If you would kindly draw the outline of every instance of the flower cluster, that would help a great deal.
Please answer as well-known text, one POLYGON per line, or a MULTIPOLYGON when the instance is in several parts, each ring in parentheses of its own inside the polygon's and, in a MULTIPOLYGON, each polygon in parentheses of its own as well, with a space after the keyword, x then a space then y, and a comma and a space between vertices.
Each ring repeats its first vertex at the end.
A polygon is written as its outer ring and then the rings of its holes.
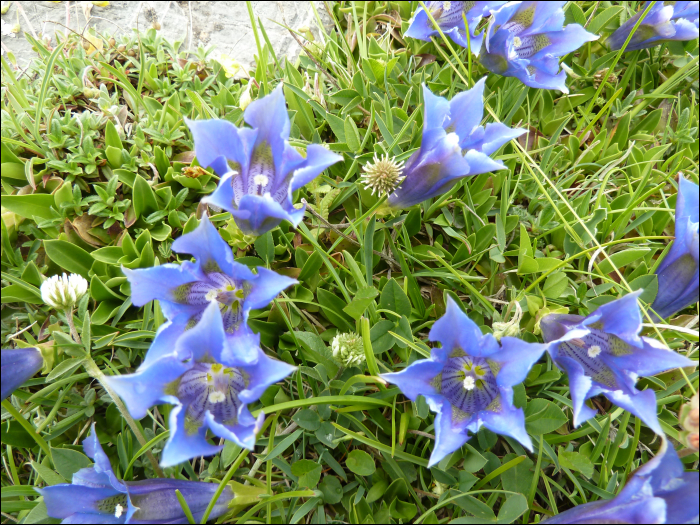
POLYGON ((406 162, 402 184, 391 193, 388 200, 389 207, 396 209, 406 208, 448 191, 458 181, 462 178, 505 168, 502 162, 493 160, 489 156, 509 141, 525 133, 525 129, 513 129, 501 123, 490 123, 485 126, 480 125, 483 113, 483 94, 486 78, 481 78, 473 88, 457 95, 450 100, 435 95, 423 85, 424 119, 421 147, 406 162))
MULTIPOLYGON (((656 46, 667 41, 684 41, 698 39, 698 25, 699 5, 697 1, 663 2, 655 2, 630 39, 625 51, 632 51, 656 46)), ((623 24, 609 37, 607 42, 612 50, 621 49, 633 29, 648 6, 646 1, 639 12, 623 24)))
MULTIPOLYGON (((495 74, 517 78, 528 87, 557 90, 567 93, 566 71, 559 68, 559 59, 581 47, 584 43, 597 40, 599 36, 588 32, 579 24, 563 25, 565 16, 563 8, 566 2, 553 1, 469 2, 456 1, 452 2, 431 1, 416 10, 404 35, 413 38, 426 41, 442 33, 464 48, 469 46, 485 68, 495 74), (476 35, 476 28, 484 17, 489 20, 487 29, 476 35)), ((630 40, 626 52, 654 46, 666 41, 686 41, 698 38, 698 1, 682 1, 678 2, 655 2, 630 40)), ((612 50, 620 49, 646 8, 646 2, 642 10, 619 27, 607 40, 612 50)))

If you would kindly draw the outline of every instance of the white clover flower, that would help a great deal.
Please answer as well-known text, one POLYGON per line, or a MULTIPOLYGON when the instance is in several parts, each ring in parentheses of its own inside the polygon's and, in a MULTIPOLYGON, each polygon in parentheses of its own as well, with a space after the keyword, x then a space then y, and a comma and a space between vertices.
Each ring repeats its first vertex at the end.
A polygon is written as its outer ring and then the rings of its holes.
POLYGON ((40 289, 42 298, 45 303, 57 309, 63 310, 71 308, 78 302, 87 291, 88 287, 88 283, 82 276, 75 274, 66 275, 64 272, 62 276, 54 275, 43 282, 40 289))
POLYGON ((359 366, 365 361, 365 357, 363 341, 362 337, 352 332, 337 335, 332 341, 331 346, 333 356, 345 366, 359 366))
POLYGON ((365 185, 365 189, 372 189, 372 195, 377 192, 380 197, 383 194, 389 195, 394 192, 405 177, 402 176, 404 165, 403 161, 397 162, 394 157, 390 158, 386 153, 379 159, 375 152, 374 161, 367 164, 363 167, 364 172, 361 176, 361 182, 365 185))

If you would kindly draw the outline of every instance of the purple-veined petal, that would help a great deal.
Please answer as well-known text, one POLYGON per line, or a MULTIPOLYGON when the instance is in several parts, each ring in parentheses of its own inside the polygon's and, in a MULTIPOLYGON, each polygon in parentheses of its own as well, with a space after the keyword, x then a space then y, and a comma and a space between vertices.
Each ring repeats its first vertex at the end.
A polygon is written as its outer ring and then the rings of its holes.
POLYGON ((588 32, 581 26, 577 24, 571 24, 558 31, 554 31, 533 37, 535 40, 539 39, 543 41, 546 39, 548 43, 532 55, 532 60, 536 60, 543 57, 545 54, 557 56, 563 56, 576 50, 584 44, 584 43, 597 40, 599 36, 588 32))
POLYGON ((643 290, 639 290, 626 295, 621 298, 603 305, 586 318, 582 323, 584 326, 591 327, 595 325, 603 325, 597 328, 604 332, 615 335, 626 342, 637 347, 642 347, 643 343, 638 334, 641 330, 642 321, 640 309, 637 301, 643 290))
POLYGON ((675 368, 695 366, 695 362, 680 354, 659 344, 655 339, 642 337, 642 348, 635 348, 633 352, 628 354, 620 355, 601 354, 601 358, 612 367, 622 370, 633 370, 638 376, 651 376, 675 368))

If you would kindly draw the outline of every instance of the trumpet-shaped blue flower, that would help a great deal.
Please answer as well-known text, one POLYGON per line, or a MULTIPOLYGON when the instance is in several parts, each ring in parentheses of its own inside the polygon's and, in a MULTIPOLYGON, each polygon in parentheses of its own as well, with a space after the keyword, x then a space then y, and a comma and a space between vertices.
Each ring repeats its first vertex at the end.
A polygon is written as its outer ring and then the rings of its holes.
POLYGON ((492 18, 487 29, 484 45, 481 50, 480 61, 491 72, 504 76, 514 76, 526 85, 535 88, 554 89, 567 93, 565 70, 559 71, 559 58, 577 49, 586 42, 598 39, 597 35, 591 34, 578 24, 563 25, 565 15, 562 9, 565 2, 510 2, 492 13, 492 18))
POLYGON ((698 523, 699 513, 699 472, 684 472, 684 467, 672 445, 664 437, 659 451, 655 457, 636 471, 619 495, 610 500, 602 500, 577 506, 542 522, 549 524, 570 524, 615 523, 641 524, 652 523, 662 524, 669 523, 683 524, 698 523))
POLYGON ((656 399, 653 390, 638 391, 635 386, 638 377, 656 374, 674 368, 695 365, 693 361, 665 347, 653 339, 639 336, 642 326, 642 320, 637 298, 642 291, 637 291, 600 307, 587 317, 565 314, 551 314, 541 319, 541 326, 548 352, 558 367, 568 373, 574 416, 574 425, 577 426, 594 416, 596 412, 585 404, 586 400, 600 394, 604 395, 612 402, 635 415, 657 434, 663 435, 656 413, 656 399))
POLYGON ((160 300, 164 315, 182 330, 196 324, 207 306, 212 302, 219 306, 226 331, 232 334, 244 326, 250 309, 263 308, 281 291, 297 281, 259 266, 255 275, 247 266, 234 262, 232 251, 205 215, 195 230, 176 239, 171 246, 174 251, 195 256, 196 262, 185 261, 179 265, 170 263, 150 268, 130 270, 122 268, 130 283, 133 305, 140 306, 154 299, 160 300))
MULTIPOLYGON (((109 459, 101 447, 93 424, 91 433, 83 443, 84 452, 94 461, 93 466, 79 470, 73 476, 71 484, 59 484, 36 490, 43 496, 49 516, 70 524, 119 523, 189 523, 174 491, 179 490, 187 503, 197 524, 201 519, 207 506, 218 488, 218 484, 172 479, 148 479, 140 481, 124 481, 117 479, 111 467, 109 459)), ((235 495, 230 487, 226 487, 213 507, 210 517, 214 519, 226 513, 235 495)))
POLYGON ((657 269, 659 291, 651 308, 664 319, 699 300, 699 206, 700 198, 698 185, 680 176, 676 207, 675 232, 675 242, 657 269))
POLYGON ((204 167, 212 167, 221 178, 219 185, 212 195, 205 197, 202 201, 222 208, 232 214, 238 227, 246 234, 261 235, 279 225, 282 220, 287 220, 296 226, 303 218, 305 207, 295 208, 292 202, 292 193, 318 176, 323 170, 342 160, 341 156, 331 152, 320 144, 308 145, 305 158, 288 143, 290 124, 281 83, 270 95, 249 104, 244 113, 245 120, 252 128, 238 128, 226 120, 186 121, 193 135, 197 160, 204 167))
POLYGON ((523 134, 526 130, 510 128, 500 123, 490 123, 485 126, 480 125, 483 114, 483 95, 485 78, 481 78, 473 88, 457 95, 450 101, 433 94, 427 87, 423 85, 424 111, 424 121, 421 147, 407 160, 403 172, 406 178, 388 199, 389 207, 397 209, 406 208, 447 191, 461 178, 501 169, 506 169, 502 162, 493 160, 489 156, 510 140, 523 134))
POLYGON ((501 339, 501 346, 491 334, 483 335, 478 327, 459 308, 453 300, 448 298, 446 314, 434 324, 429 336, 431 341, 439 341, 443 347, 432 349, 431 358, 417 361, 401 372, 384 374, 382 378, 400 388, 404 395, 414 401, 418 395, 423 395, 432 411, 436 412, 435 424, 436 440, 429 462, 429 466, 435 465, 443 458, 461 447, 469 438, 467 432, 476 433, 482 425, 494 432, 514 438, 532 451, 531 441, 526 431, 523 411, 513 407, 513 386, 523 382, 532 366, 544 353, 544 345, 531 344, 515 338, 505 337, 501 339))
MULTIPOLYGON (((697 0, 691 1, 665 2, 657 2, 651 8, 633 35, 624 51, 632 51, 653 47, 665 41, 683 41, 697 39, 699 34, 698 27, 698 21, 699 9, 697 0)), ((639 12, 619 27, 607 40, 612 50, 619 50, 628 38, 629 34, 647 7, 647 1, 639 12)))
MULTIPOLYGON (((425 3, 433 18, 444 34, 449 36, 457 44, 466 48, 470 46, 473 53, 478 54, 482 45, 483 35, 475 35, 476 28, 483 17, 488 16, 492 10, 506 3, 505 1, 429 1, 425 3), (463 16, 465 16, 469 26, 470 36, 470 42, 467 38, 463 16)), ((431 36, 440 35, 438 31, 423 8, 419 6, 410 22, 409 28, 403 35, 429 42, 431 36)))
POLYGON ((158 333, 143 363, 134 374, 107 377, 108 383, 124 401, 131 415, 137 419, 144 417, 151 406, 163 403, 176 404, 170 414, 170 437, 163 451, 161 466, 171 466, 195 457, 215 454, 224 447, 208 443, 206 436, 207 428, 216 436, 230 440, 243 448, 252 449, 264 417, 262 412, 257 419, 251 415, 247 405, 258 400, 266 388, 290 374, 295 367, 266 356, 259 346, 259 336, 247 330, 228 337, 217 304, 211 303, 204 312, 201 321, 193 328, 180 335, 171 324, 164 325, 158 333))
POLYGON ((3 400, 30 378, 43 366, 43 359, 41 354, 37 348, 19 348, 17 349, 8 349, 0 351, 1 363, 1 387, 0 400, 3 400))

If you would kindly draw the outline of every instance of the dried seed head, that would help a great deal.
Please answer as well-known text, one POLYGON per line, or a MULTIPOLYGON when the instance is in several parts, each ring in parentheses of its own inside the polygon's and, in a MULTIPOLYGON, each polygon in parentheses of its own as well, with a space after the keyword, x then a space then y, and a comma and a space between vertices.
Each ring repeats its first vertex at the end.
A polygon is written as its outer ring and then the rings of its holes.
POLYGON ((361 176, 361 180, 367 190, 371 189, 374 196, 375 190, 380 197, 383 194, 388 195, 394 192, 399 186, 405 177, 402 176, 404 165, 404 161, 398 161, 394 158, 389 158, 388 154, 385 154, 379 159, 375 153, 373 162, 367 164, 363 167, 364 172, 361 176))
POLYGON ((62 276, 54 275, 42 283, 40 290, 42 298, 45 303, 55 308, 64 310, 73 307, 82 297, 87 291, 88 287, 88 283, 82 276, 75 274, 66 275, 64 272, 62 276))

